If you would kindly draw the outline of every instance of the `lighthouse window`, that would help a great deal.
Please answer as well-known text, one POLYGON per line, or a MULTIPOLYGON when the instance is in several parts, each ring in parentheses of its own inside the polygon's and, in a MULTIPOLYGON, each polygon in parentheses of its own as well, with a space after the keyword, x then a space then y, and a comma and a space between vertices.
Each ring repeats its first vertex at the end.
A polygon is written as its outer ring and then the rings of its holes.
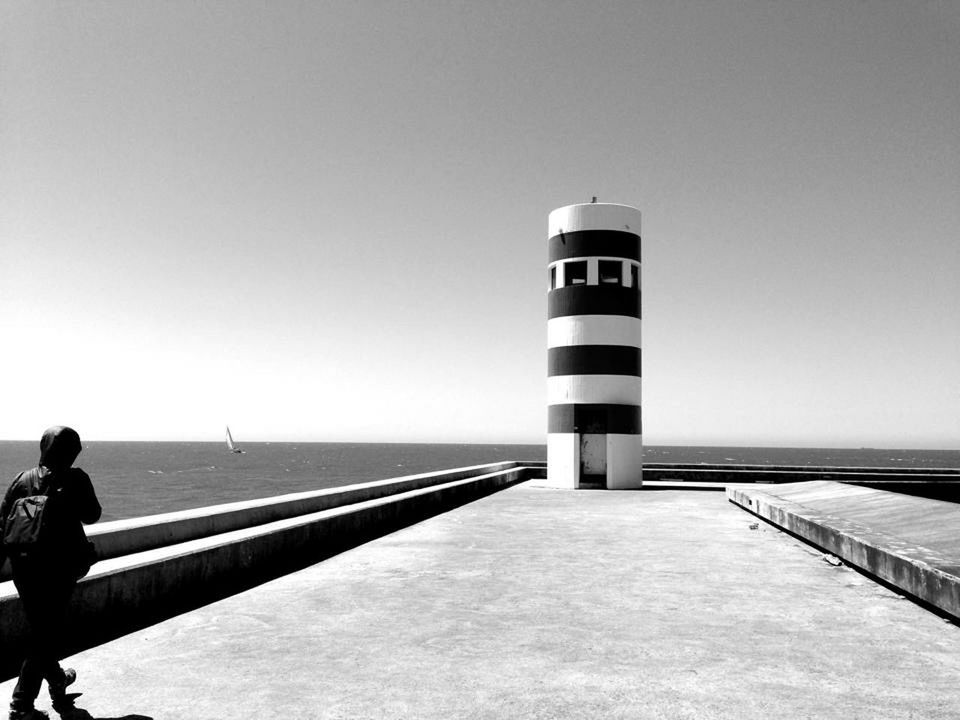
POLYGON ((574 261, 566 263, 564 269, 565 280, 564 285, 578 285, 587 283, 587 261, 574 261))
POLYGON ((639 289, 639 265, 631 263, 630 268, 631 287, 639 289))
POLYGON ((550 267, 549 280, 549 289, 552 290, 556 289, 557 285, 557 267, 555 266, 550 267))
POLYGON ((622 262, 614 260, 599 260, 598 264, 599 282, 601 285, 606 284, 621 284, 622 280, 622 262))

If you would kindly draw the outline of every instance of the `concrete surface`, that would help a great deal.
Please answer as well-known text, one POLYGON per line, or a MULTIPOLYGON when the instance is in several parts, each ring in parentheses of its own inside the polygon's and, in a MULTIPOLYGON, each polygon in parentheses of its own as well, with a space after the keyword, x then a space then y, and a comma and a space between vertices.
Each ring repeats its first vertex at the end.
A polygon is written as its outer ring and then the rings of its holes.
POLYGON ((883 490, 826 481, 812 481, 774 486, 741 486, 727 488, 727 498, 751 512, 809 541, 853 565, 932 605, 960 620, 960 505, 946 501, 908 496, 883 490))
MULTIPOLYGON (((337 553, 523 480, 528 474, 525 468, 516 467, 307 514, 98 562, 76 588, 70 610, 69 636, 64 639, 64 648, 71 653, 94 646, 312 564, 337 553)), ((19 659, 28 640, 26 621, 13 582, 0 584, 0 679, 11 677, 19 671, 19 659)))
MULTIPOLYGON (((228 720, 239 718, 473 718, 856 719, 957 718, 960 712, 960 629, 845 566, 831 566, 812 548, 741 510, 720 493, 661 490, 624 492, 550 490, 523 483, 348 551, 309 568, 70 658, 67 663, 78 670, 82 704, 97 718, 228 720)), ((9 695, 14 682, 0 684, 0 694, 9 695)))

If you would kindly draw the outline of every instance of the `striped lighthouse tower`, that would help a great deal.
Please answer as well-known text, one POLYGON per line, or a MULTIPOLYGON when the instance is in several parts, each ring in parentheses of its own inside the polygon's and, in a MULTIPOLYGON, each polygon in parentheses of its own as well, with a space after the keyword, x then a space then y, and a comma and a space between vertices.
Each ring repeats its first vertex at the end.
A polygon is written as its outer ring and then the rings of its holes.
POLYGON ((597 487, 615 489, 634 488, 642 485, 641 374, 640 211, 628 205, 594 203, 563 206, 549 214, 548 361, 548 484, 566 488, 597 487))

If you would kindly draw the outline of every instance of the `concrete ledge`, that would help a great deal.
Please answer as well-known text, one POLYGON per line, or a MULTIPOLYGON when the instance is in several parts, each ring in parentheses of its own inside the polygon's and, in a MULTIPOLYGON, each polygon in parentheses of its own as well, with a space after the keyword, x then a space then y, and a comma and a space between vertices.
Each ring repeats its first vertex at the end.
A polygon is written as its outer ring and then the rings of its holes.
MULTIPOLYGON (((224 504, 95 524, 87 528, 87 535, 96 547, 98 559, 103 560, 262 524, 452 481, 518 467, 516 460, 495 463, 452 469, 319 490, 268 497, 262 499, 224 504)), ((9 562, 0 569, 0 581, 10 579, 9 562)))
POLYGON ((762 472, 766 471, 779 472, 791 471, 807 473, 817 473, 834 474, 839 472, 860 474, 899 475, 946 475, 960 478, 960 468, 928 468, 894 467, 826 466, 790 465, 736 464, 691 463, 644 463, 644 470, 700 470, 741 471, 762 472))
POLYGON ((727 488, 727 497, 732 502, 864 571, 960 620, 960 506, 954 503, 897 494, 877 489, 827 481, 811 481, 775 486, 740 486, 727 488))
MULTIPOLYGON (((83 650, 310 565, 345 550, 524 480, 529 472, 522 466, 333 508, 101 561, 78 585, 71 610, 65 655, 83 650)), ((0 660, 0 678, 11 678, 19 669, 13 658, 19 658, 26 640, 26 624, 13 582, 0 583, 0 635, 4 652, 0 660)))
POLYGON ((928 486, 941 485, 955 492, 960 488, 960 471, 952 469, 872 468, 837 467, 756 466, 730 465, 683 465, 651 464, 643 466, 643 480, 688 481, 728 483, 783 483, 816 480, 833 480, 858 484, 874 484, 878 486, 915 484, 928 486))
POLYGON ((692 490, 716 491, 723 492, 727 487, 725 483, 711 482, 704 482, 680 480, 676 481, 664 480, 650 480, 644 479, 642 487, 637 489, 644 491, 649 490, 692 490))

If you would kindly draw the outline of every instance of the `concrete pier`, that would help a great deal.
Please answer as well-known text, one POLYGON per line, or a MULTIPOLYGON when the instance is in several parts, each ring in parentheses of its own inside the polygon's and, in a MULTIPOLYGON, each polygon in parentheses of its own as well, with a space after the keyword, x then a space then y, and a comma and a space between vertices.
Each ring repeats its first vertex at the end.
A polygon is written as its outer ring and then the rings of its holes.
MULTIPOLYGON (((268 718, 697 718, 935 719, 960 717, 960 629, 847 567, 826 563, 821 552, 730 504, 722 493, 665 490, 620 492, 554 490, 528 481, 354 548, 308 568, 81 653, 65 661, 79 672, 80 703, 96 718, 207 719, 268 718)), ((0 696, 10 696, 13 680, 0 684, 0 696)))

